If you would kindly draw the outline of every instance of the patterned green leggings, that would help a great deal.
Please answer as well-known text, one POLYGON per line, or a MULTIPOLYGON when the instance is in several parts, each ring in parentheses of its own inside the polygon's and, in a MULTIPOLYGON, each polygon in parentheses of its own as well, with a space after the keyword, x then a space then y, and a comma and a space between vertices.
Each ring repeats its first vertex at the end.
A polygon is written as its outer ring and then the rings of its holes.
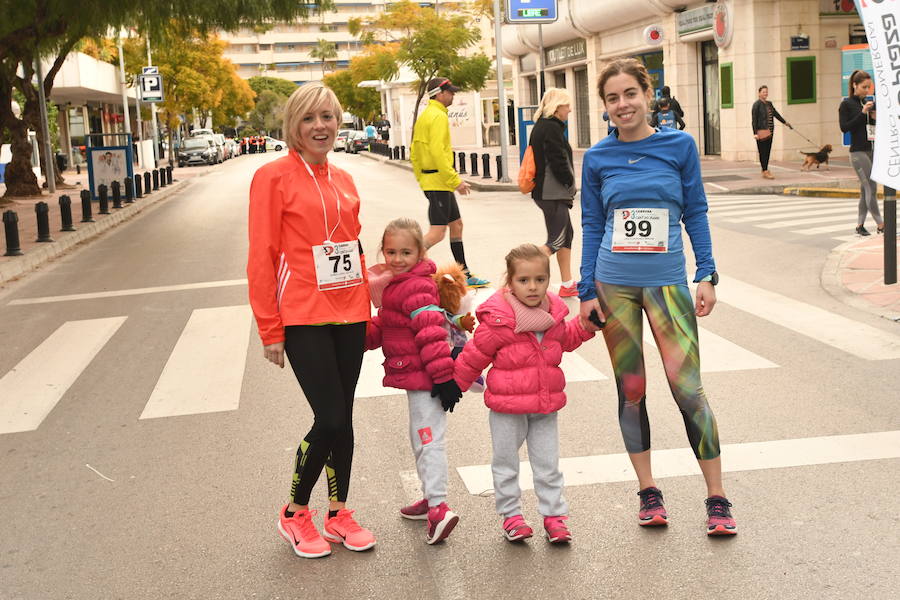
POLYGON ((618 393, 620 425, 627 453, 639 453, 650 449, 650 430, 646 408, 646 379, 642 344, 643 328, 642 312, 645 313, 662 359, 669 387, 683 417, 689 441, 696 458, 704 460, 716 458, 720 453, 716 421, 707 401, 701 382, 697 325, 694 304, 686 284, 657 287, 635 287, 598 283, 598 296, 607 324, 603 331, 614 371, 618 393))

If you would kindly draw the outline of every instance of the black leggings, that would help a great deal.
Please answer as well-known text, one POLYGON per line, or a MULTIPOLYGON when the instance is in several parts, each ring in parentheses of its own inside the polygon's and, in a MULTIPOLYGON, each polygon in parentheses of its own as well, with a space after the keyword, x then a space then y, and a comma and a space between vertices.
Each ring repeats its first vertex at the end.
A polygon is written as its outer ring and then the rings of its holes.
POLYGON ((361 368, 365 340, 366 322, 346 325, 285 326, 285 353, 314 414, 314 423, 298 447, 291 491, 293 502, 300 505, 308 505, 311 492, 324 466, 328 478, 329 500, 343 502, 347 499, 354 446, 352 415, 355 390, 361 368))
POLYGON ((756 140, 761 168, 762 171, 767 171, 773 140, 773 136, 770 135, 766 140, 756 140))

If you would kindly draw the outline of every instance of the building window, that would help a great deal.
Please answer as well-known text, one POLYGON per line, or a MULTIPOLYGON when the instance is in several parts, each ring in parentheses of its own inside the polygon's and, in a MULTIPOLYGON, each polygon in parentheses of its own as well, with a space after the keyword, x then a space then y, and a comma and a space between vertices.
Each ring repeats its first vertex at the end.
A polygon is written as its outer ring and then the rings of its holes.
POLYGON ((733 63, 722 63, 720 66, 720 82, 721 104, 721 108, 734 108, 733 79, 733 63))
POLYGON ((259 44, 259 50, 262 51, 266 51, 271 50, 271 44, 259 44))
POLYGON ((788 104, 816 103, 816 60, 814 56, 807 57, 787 57, 788 104))

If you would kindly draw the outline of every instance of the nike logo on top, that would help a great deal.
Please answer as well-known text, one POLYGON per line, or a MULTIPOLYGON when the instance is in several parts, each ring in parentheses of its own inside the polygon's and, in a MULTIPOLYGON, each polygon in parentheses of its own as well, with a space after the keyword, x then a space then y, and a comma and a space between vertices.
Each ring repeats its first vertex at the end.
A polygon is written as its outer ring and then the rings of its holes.
POLYGON ((642 156, 636 159, 628 159, 628 163, 630 164, 634 164, 638 162, 644 158, 646 158, 646 156, 642 156))

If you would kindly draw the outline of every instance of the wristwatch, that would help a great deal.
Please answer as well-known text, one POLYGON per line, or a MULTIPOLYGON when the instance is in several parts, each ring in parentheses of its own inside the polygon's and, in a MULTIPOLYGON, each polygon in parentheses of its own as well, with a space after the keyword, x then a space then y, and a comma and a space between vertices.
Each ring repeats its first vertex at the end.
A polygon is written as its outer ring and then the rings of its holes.
POLYGON ((715 287, 719 282, 719 276, 717 272, 713 271, 712 273, 700 279, 700 282, 710 282, 715 287))

